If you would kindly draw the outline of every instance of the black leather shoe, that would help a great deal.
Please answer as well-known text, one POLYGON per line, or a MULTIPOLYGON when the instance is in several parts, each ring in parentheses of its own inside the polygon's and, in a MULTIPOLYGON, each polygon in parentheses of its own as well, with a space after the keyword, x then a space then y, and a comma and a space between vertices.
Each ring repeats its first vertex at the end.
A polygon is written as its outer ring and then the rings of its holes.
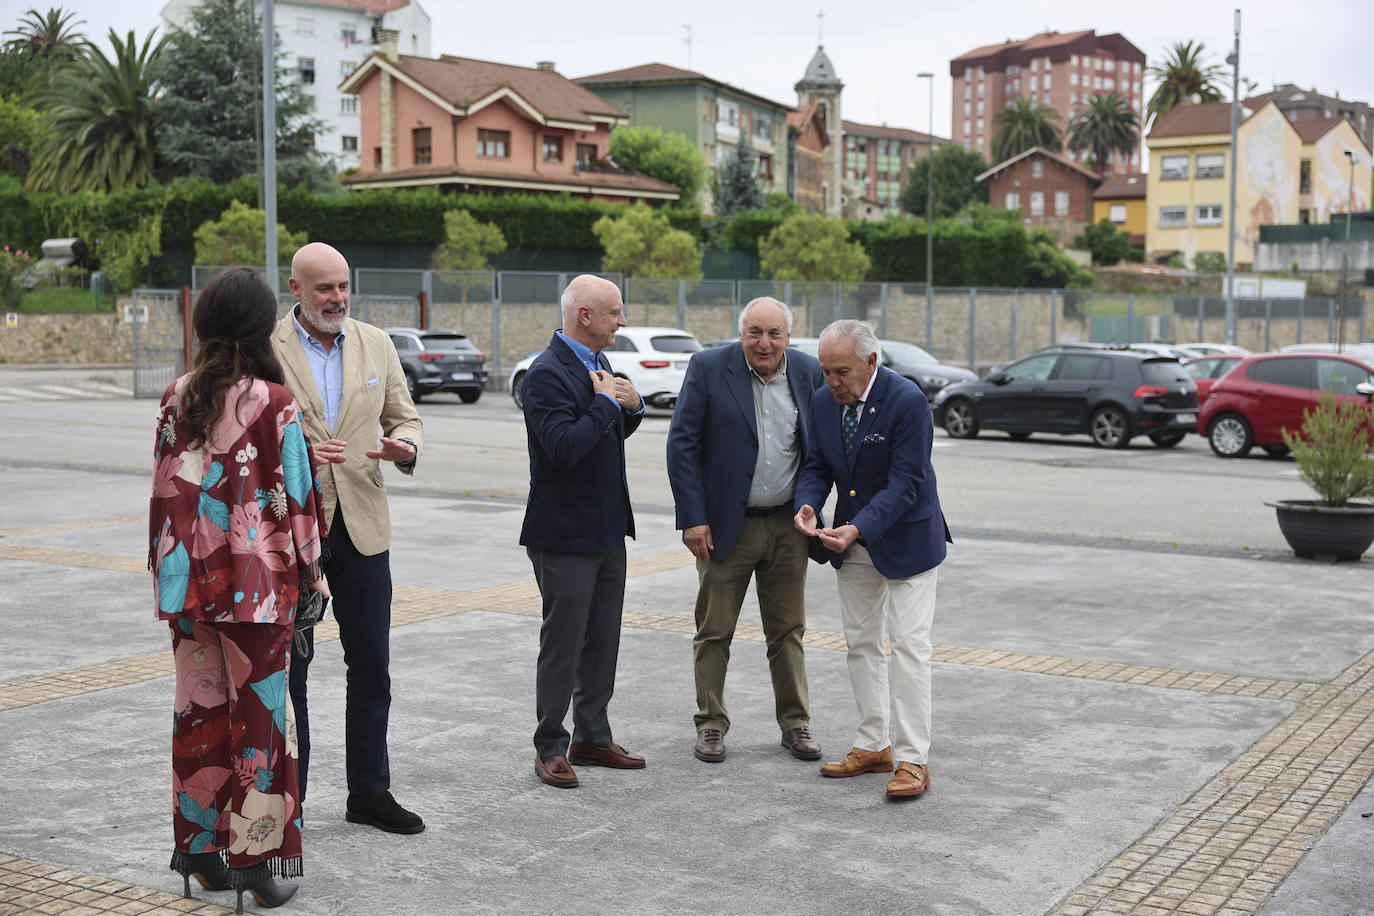
POLYGON ((781 745, 788 750, 795 758, 803 760, 816 760, 822 756, 822 751, 818 742, 811 734, 808 726, 802 726, 782 732, 781 745))
POLYGON ((250 894, 260 907, 267 908, 275 908, 287 902, 298 890, 298 884, 291 882, 280 882, 268 877, 265 881, 251 887, 238 889, 236 900, 236 914, 244 914, 243 903, 244 892, 250 894))
POLYGON ((700 732, 693 752, 697 758, 705 762, 721 762, 727 756, 723 738, 723 733, 720 729, 708 728, 700 732))
POLYGON ((396 802, 388 790, 375 796, 365 796, 351 793, 348 797, 346 807, 346 821, 370 825, 386 832, 401 834, 417 834, 425 830, 425 824, 419 816, 405 809, 396 802))

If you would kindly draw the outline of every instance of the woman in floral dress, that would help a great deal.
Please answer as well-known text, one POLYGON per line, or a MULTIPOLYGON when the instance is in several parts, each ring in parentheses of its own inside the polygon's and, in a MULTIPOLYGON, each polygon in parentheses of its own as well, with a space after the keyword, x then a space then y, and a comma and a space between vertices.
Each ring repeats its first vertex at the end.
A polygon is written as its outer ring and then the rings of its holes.
POLYGON ((192 875, 207 889, 237 889, 240 914, 245 890, 266 908, 286 902, 298 885, 274 880, 302 875, 296 734, 287 687, 295 611, 302 586, 328 594, 321 569, 324 519, 298 405, 282 384, 282 369, 269 344, 277 313, 276 296, 253 271, 240 267, 217 276, 200 294, 192 318, 199 345, 191 372, 174 382, 163 395, 157 430, 150 516, 150 567, 154 573, 157 617, 169 621, 176 673, 173 727, 173 814, 175 845, 170 867, 182 874, 188 898, 192 875))

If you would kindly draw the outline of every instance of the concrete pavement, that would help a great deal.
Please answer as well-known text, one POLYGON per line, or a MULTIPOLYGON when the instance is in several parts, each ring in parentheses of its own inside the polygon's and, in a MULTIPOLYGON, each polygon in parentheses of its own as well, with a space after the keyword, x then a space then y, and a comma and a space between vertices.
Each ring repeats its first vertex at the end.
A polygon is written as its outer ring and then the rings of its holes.
MULTIPOLYGON (((342 666, 338 642, 324 641, 312 670, 314 768, 305 832, 306 877, 285 913, 623 912, 1037 914, 1045 913, 1352 914, 1374 910, 1368 853, 1374 833, 1369 777, 1374 767, 1374 561, 1336 566, 1296 562, 1277 552, 1206 550, 1098 536, 1087 520, 1077 536, 1025 537, 983 526, 958 539, 940 575, 931 792, 911 803, 886 802, 882 775, 830 781, 780 749, 753 593, 742 617, 726 694, 734 722, 726 762, 712 766, 693 759, 691 641, 695 573, 665 510, 644 506, 631 552, 624 635, 612 718, 618 740, 649 758, 642 773, 580 768, 581 788, 559 792, 536 781, 531 740, 539 603, 517 535, 523 507, 511 498, 395 493, 392 760, 396 796, 427 818, 426 833, 401 838, 343 822, 342 666)), ((5 461, 0 451, 0 615, 5 635, 0 674, 0 912, 221 912, 233 895, 201 891, 184 903, 169 858, 167 727, 172 671, 165 626, 153 619, 144 552, 147 475, 5 461)), ((808 581, 808 659, 815 731, 831 760, 848 749, 854 723, 832 570, 813 565, 808 581)), ((947 503, 958 506, 957 474, 941 472, 947 503)))

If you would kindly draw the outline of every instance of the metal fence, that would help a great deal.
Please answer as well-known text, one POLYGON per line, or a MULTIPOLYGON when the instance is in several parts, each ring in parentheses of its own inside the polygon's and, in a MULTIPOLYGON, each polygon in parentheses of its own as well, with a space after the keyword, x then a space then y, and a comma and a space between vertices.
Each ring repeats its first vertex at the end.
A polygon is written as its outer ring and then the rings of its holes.
POLYGON ((140 289, 134 291, 131 312, 133 339, 133 382, 134 398, 161 397, 169 385, 185 371, 184 338, 180 290, 158 289, 140 289))
MULTIPOLYGON (((735 338, 739 309, 757 296, 770 296, 790 304, 794 318, 793 336, 814 336, 839 317, 874 321, 881 337, 919 343, 942 361, 981 369, 1058 341, 1153 342, 1224 341, 1227 333, 1224 296, 1152 294, 1110 294, 1054 289, 933 288, 917 283, 858 283, 727 280, 646 279, 602 274, 621 288, 628 321, 634 325, 688 329, 701 341, 735 338)), ((352 316, 379 326, 449 328, 465 332, 488 357, 492 387, 505 387, 510 370, 521 358, 544 347, 560 322, 559 299, 574 272, 458 271, 359 268, 353 272, 352 316)), ((1237 299, 1236 343, 1254 351, 1270 350, 1290 343, 1336 341, 1342 312, 1338 299, 1237 299)), ((1366 340, 1374 328, 1367 326, 1364 300, 1349 298, 1344 307, 1345 340, 1366 340)), ((196 267, 192 269, 196 291, 224 267, 196 267)), ((282 315, 293 303, 286 282, 290 270, 280 269, 282 315)))

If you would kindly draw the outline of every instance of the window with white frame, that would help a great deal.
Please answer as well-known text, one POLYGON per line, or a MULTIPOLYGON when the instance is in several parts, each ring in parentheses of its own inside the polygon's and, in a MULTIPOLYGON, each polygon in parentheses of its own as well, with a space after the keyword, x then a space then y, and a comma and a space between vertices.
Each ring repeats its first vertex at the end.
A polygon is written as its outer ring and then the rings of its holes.
POLYGON ((345 78, 351 74, 357 67, 357 62, 345 60, 340 62, 340 77, 345 78))
POLYGON ((967 136, 971 133, 971 125, 969 120, 965 120, 963 123, 963 134, 967 136))
POLYGON ((1044 167, 1044 161, 1036 157, 1031 164, 1031 171, 1032 177, 1038 178, 1043 177, 1044 167))
POLYGON ((298 60, 298 72, 302 83, 309 84, 313 84, 315 79, 315 62, 313 57, 300 57, 298 60))
POLYGON ((1159 228, 1179 228, 1187 226, 1187 208, 1183 206, 1166 206, 1160 208, 1159 228))
POLYGON ((1033 191, 1030 195, 1030 214, 1033 216, 1044 216, 1044 191, 1033 191))
POLYGON ((1077 72, 1070 72, 1069 77, 1069 82, 1071 86, 1078 86, 1078 76, 1077 72))
POLYGON ((1222 178, 1225 174, 1225 153, 1213 153, 1211 154, 1197 154, 1196 159, 1196 169, 1195 176, 1200 179, 1205 178, 1222 178))
POLYGON ((1222 204, 1209 204, 1197 205, 1195 212, 1195 225, 1202 226, 1219 226, 1223 223, 1222 204))
POLYGON ((1103 78, 1103 89, 1109 91, 1114 90, 1114 79, 1110 77, 1103 78))
POLYGON ((1049 90, 1052 85, 1052 74, 1048 72, 1044 74, 1044 89, 1049 90))
POLYGON ((964 97, 966 100, 971 98, 972 90, 971 84, 965 83, 964 86, 964 97))
POLYGON ((966 117, 971 114, 972 107, 971 102, 965 101, 963 107, 963 112, 966 117))
POLYGON ((1033 92, 1038 90, 1038 75, 1032 75, 1030 78, 1030 90, 1033 92))
POLYGON ((1070 62, 1071 66, 1077 67, 1079 63, 1079 57, 1076 53, 1070 56, 1070 62))
POLYGON ((341 137, 341 148, 343 152, 358 152, 358 138, 355 136, 349 136, 345 135, 341 137))
POLYGON ((295 21, 295 34, 299 36, 304 36, 309 37, 314 35, 314 19, 311 17, 297 17, 295 21))
POLYGON ((1114 72, 1115 68, 1115 64, 1114 60, 1105 60, 1103 65, 1104 69, 1108 72, 1114 72))
POLYGON ((1126 212, 1127 208, 1125 204, 1111 204, 1109 207, 1108 219, 1114 223, 1124 223, 1126 220, 1126 212))
POLYGON ((977 104, 977 114, 981 117, 984 113, 984 100, 979 100, 977 104))
POLYGON ((739 107, 737 102, 720 98, 717 102, 717 116, 716 131, 737 134, 739 129, 739 107))
POLYGON ((984 118, 978 118, 976 122, 977 130, 980 133, 982 133, 984 129, 984 118))
POLYGON ((1032 58, 1030 62, 1030 68, 1033 72, 1038 71, 1039 67, 1039 58, 1032 58))
POLYGON ((753 115, 753 135, 755 139, 771 144, 773 137, 773 119, 771 113, 755 111, 753 115))
POLYGON ((340 100, 340 114, 356 114, 358 111, 358 104, 359 100, 358 96, 352 95, 343 95, 340 100))
POLYGON ((1160 180, 1187 180, 1189 171, 1189 157, 1185 155, 1167 155, 1161 157, 1161 163, 1160 180))
POLYGON ((1015 191, 1008 191, 1005 195, 1005 209, 1012 210, 1020 210, 1019 193, 1015 191))
POLYGON ((1070 196, 1068 191, 1059 190, 1055 192, 1054 203, 1054 213, 1058 216, 1064 216, 1068 214, 1070 202, 1070 196))
POLYGON ((971 67, 966 67, 963 74, 963 78, 967 81, 972 79, 973 71, 971 67))

